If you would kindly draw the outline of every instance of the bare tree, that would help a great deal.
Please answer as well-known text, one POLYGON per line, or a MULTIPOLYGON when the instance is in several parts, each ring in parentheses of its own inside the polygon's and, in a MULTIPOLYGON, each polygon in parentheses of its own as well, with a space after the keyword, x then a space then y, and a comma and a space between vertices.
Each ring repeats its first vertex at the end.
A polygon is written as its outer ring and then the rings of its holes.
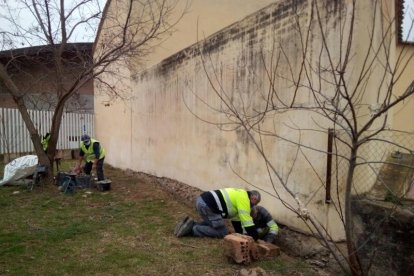
POLYGON ((126 62, 129 56, 134 55, 136 60, 142 60, 165 36, 173 31, 174 27, 185 11, 177 8, 178 0, 132 0, 114 1, 108 0, 104 11, 101 6, 102 1, 95 0, 59 1, 24 0, 4 1, 1 5, 2 10, 1 17, 2 26, 0 30, 0 48, 4 51, 10 51, 9 56, 0 63, 0 78, 1 82, 13 98, 28 130, 40 163, 49 167, 53 173, 53 162, 63 112, 68 101, 87 83, 91 80, 99 81, 107 93, 115 97, 123 97, 122 92, 99 77, 101 74, 109 72, 114 79, 122 80, 122 76, 117 69, 116 63, 126 62), (44 89, 42 79, 53 80, 53 86, 47 88, 50 98, 53 94, 55 102, 50 103, 54 112, 50 132, 51 136, 47 153, 43 152, 39 133, 28 113, 29 94, 33 92, 33 87, 39 87, 38 91, 44 89), (39 45, 35 51, 49 53, 40 60, 36 54, 38 64, 43 64, 43 69, 47 68, 47 73, 31 77, 32 82, 23 81, 15 76, 28 74, 21 62, 22 57, 28 59, 34 56, 24 51, 16 52, 17 48, 39 45), (101 22, 100 29, 106 28, 110 30, 105 37, 100 38, 99 43, 95 45, 93 57, 77 44, 72 44, 82 39, 91 40, 85 35, 90 34, 94 37, 98 28, 98 22, 101 22))
MULTIPOLYGON (((231 92, 222 80, 222 67, 216 64, 207 48, 200 47, 203 68, 213 93, 217 96, 218 102, 194 93, 195 97, 218 115, 217 120, 205 119, 187 104, 192 113, 206 122, 216 125, 222 130, 243 132, 264 161, 273 190, 270 194, 282 201, 286 208, 297 214, 331 251, 345 272, 357 275, 365 274, 370 269, 360 262, 352 204, 356 196, 367 191, 362 191, 355 176, 357 169, 362 167, 378 176, 379 164, 395 164, 389 161, 371 159, 361 151, 376 142, 412 155, 413 149, 383 134, 397 131, 390 127, 389 113, 414 93, 414 80, 402 91, 397 91, 397 86, 408 64, 413 61, 413 52, 404 47, 398 53, 395 49, 395 18, 392 12, 393 3, 381 1, 335 1, 311 0, 304 6, 292 4, 291 9, 295 34, 285 40, 275 32, 272 47, 263 47, 260 52, 261 62, 260 72, 251 72, 250 82, 255 83, 256 93, 242 90, 231 92), (332 241, 329 230, 307 206, 309 202, 299 195, 291 182, 295 171, 305 164, 314 172, 314 179, 319 179, 319 188, 327 188, 322 169, 311 161, 325 155, 332 156, 336 174, 333 181, 336 185, 336 195, 328 199, 344 228, 348 252, 341 252, 332 241), (269 142, 275 144, 284 143, 294 148, 290 162, 281 167, 269 146, 269 142), (319 146, 318 140, 324 140, 329 131, 334 139, 330 150, 319 146), (372 12, 364 15, 369 24, 363 25, 357 13, 367 7, 372 12), (340 169, 345 171, 345 177, 341 178, 340 169), (357 43, 363 37, 365 41, 357 43), (330 11, 328 6, 335 6, 330 11)), ((243 71, 252 64, 243 64, 243 71)), ((247 183, 261 188, 245 179, 247 183)))

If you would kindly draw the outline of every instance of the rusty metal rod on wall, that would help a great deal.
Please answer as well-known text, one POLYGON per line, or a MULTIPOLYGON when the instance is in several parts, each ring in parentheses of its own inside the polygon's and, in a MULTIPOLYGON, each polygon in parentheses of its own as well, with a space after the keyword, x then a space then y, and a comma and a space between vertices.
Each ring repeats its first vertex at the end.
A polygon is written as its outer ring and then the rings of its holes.
POLYGON ((327 157, 327 161, 326 180, 326 186, 325 203, 327 204, 331 203, 331 180, 332 160, 332 148, 334 135, 334 131, 331 127, 328 130, 328 140, 327 157))

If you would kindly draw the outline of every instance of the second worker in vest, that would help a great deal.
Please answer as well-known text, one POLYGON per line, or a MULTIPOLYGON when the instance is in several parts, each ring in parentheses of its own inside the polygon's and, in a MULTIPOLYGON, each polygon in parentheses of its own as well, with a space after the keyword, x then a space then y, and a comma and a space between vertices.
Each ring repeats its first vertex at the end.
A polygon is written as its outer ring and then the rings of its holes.
POLYGON ((257 231, 259 236, 259 239, 261 239, 267 242, 272 243, 274 242, 277 236, 279 229, 279 227, 270 214, 264 207, 260 206, 254 206, 251 211, 251 215, 253 219, 257 231))
POLYGON ((243 234, 243 229, 252 237, 257 241, 258 235, 255 225, 251 216, 251 208, 260 202, 261 196, 259 192, 254 190, 250 191, 237 188, 223 188, 223 189, 204 192, 196 199, 196 209, 202 218, 202 222, 194 222, 191 218, 187 217, 181 222, 177 224, 175 231, 175 236, 180 237, 190 235, 200 237, 208 237, 223 238, 228 232, 224 219, 231 219, 235 232, 243 234))
POLYGON ((86 135, 82 135, 80 145, 80 155, 77 167, 81 168, 83 159, 85 161, 85 165, 83 169, 85 174, 90 175, 92 170, 96 168, 96 170, 98 181, 104 180, 104 174, 103 167, 105 155, 105 151, 98 141, 85 134, 86 135))

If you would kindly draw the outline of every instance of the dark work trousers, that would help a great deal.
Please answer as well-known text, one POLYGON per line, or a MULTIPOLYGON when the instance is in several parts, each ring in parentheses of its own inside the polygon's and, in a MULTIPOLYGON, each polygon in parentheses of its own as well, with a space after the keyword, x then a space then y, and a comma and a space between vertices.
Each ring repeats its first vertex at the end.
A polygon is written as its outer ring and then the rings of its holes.
MULTIPOLYGON (((103 170, 104 158, 98 160, 96 166, 96 170, 98 181, 104 180, 104 174, 103 170)), ((88 175, 90 175, 92 169, 93 163, 94 162, 87 162, 84 167, 84 173, 88 175)))
POLYGON ((211 210, 200 196, 196 200, 196 208, 198 212, 202 219, 202 222, 197 222, 193 227, 193 235, 199 237, 209 237, 222 238, 229 233, 225 225, 224 220, 220 214, 216 214, 211 210))

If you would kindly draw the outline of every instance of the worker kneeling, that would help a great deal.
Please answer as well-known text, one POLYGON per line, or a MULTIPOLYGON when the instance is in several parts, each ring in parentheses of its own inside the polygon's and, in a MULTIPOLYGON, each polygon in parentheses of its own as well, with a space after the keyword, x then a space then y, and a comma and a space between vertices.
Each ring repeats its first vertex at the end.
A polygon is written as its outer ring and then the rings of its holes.
POLYGON ((274 242, 277 236, 279 229, 279 228, 276 222, 275 222, 270 214, 264 207, 260 206, 255 206, 252 208, 251 215, 252 217, 258 233, 259 239, 263 240, 267 242, 272 243, 274 242))
POLYGON ((196 222, 187 216, 180 222, 177 225, 174 232, 177 237, 192 235, 198 237, 206 237, 223 238, 228 232, 224 219, 231 219, 235 232, 242 234, 243 230, 256 241, 259 237, 251 214, 251 208, 260 202, 261 196, 259 192, 254 190, 250 191, 237 188, 225 188, 223 189, 204 192, 196 199, 196 209, 202 219, 200 222, 196 222))

